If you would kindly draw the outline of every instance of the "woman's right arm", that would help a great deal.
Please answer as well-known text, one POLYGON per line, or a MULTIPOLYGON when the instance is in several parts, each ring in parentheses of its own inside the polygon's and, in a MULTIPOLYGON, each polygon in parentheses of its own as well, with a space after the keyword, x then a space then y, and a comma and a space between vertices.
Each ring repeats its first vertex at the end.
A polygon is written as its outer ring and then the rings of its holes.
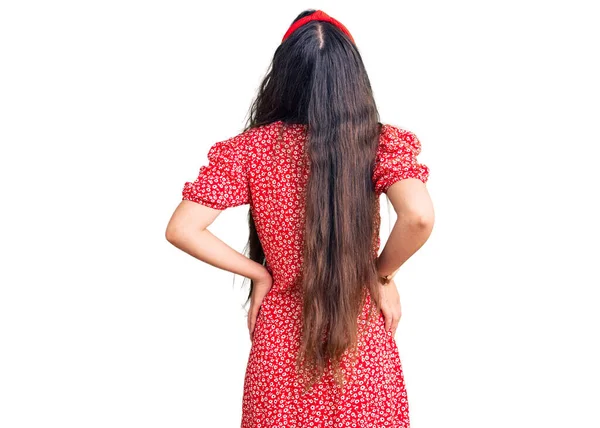
POLYGON ((425 184, 421 180, 414 178, 407 178, 390 185, 386 193, 397 214, 397 218, 384 247, 377 260, 378 273, 382 276, 392 273, 402 266, 428 239, 432 231, 435 218, 432 201, 425 184))
MULTIPOLYGON (((392 204, 397 214, 397 218, 386 243, 377 260, 377 270, 381 276, 393 273, 401 266, 426 242, 430 235, 434 224, 434 214, 433 205, 426 187, 421 180, 414 178, 407 178, 391 184, 386 193, 392 204)), ((380 284, 381 300, 381 309, 385 323, 385 329, 395 335, 402 312, 399 293, 395 282, 391 280, 387 285, 380 284)))

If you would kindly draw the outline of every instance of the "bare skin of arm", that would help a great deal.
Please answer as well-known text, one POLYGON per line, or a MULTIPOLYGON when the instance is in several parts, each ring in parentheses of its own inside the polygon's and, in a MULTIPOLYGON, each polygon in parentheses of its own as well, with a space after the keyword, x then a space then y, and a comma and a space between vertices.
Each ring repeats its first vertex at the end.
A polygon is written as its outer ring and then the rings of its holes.
MULTIPOLYGON (((396 212, 397 218, 386 243, 377 260, 378 273, 383 276, 392 273, 402 266, 412 255, 422 247, 429 237, 432 231, 435 217, 433 206, 428 190, 423 182, 415 178, 407 178, 391 185, 386 193, 396 212)), ((401 315, 400 297, 395 283, 393 280, 386 285, 380 285, 382 305, 382 310, 385 320, 385 329, 395 334, 401 315)))
MULTIPOLYGON (((207 207, 191 201, 183 200, 175 210, 168 224, 165 235, 167 240, 176 247, 196 258, 211 265, 253 279, 254 285, 248 316, 248 327, 251 340, 258 313, 263 300, 272 285, 272 277, 264 266, 250 259, 232 248, 206 229, 222 211, 207 207)), ((422 246, 430 235, 434 219, 432 203, 424 183, 416 179, 405 179, 391 185, 388 189, 387 194, 398 216, 385 246, 377 260, 379 273, 385 275, 394 271, 422 246)), ((395 284, 392 280, 389 284, 381 286, 382 298, 382 309, 386 322, 386 328, 394 334, 401 316, 401 310, 399 294, 395 284)))
POLYGON ((258 312, 262 301, 272 286, 272 276, 263 265, 252 260, 231 247, 211 233, 207 228, 223 210, 218 210, 187 200, 182 200, 175 210, 167 226, 165 234, 166 239, 176 247, 196 258, 218 268, 226 270, 254 280, 254 286, 248 316, 248 327, 251 339, 258 312))

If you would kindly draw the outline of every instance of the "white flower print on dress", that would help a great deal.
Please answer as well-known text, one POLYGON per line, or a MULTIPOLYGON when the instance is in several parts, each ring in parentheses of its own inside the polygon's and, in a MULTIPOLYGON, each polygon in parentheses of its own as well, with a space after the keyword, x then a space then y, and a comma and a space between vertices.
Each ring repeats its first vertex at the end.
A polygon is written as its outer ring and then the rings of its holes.
MULTIPOLYGON (((249 130, 226 140, 213 144, 208 153, 208 164, 201 167, 195 181, 184 183, 182 198, 220 210, 248 203, 267 259, 267 266, 273 277, 273 286, 263 301, 254 332, 254 338, 247 362, 242 399, 242 428, 314 428, 318 427, 409 428, 409 409, 401 362, 396 342, 391 332, 386 332, 382 313, 371 324, 366 324, 369 294, 358 324, 364 328, 358 343, 358 357, 352 367, 342 364, 343 370, 352 373, 342 392, 335 384, 331 370, 305 394, 295 374, 295 360, 299 345, 301 297, 291 286, 299 275, 302 262, 302 231, 299 226, 304 212, 301 195, 308 176, 303 151, 307 125, 277 122, 249 130)), ((415 133, 384 123, 380 136, 373 176, 374 191, 378 197, 394 183, 405 178, 417 178, 425 183, 429 177, 429 167, 416 161, 422 147, 415 133)), ((377 256, 380 243, 379 237, 373 249, 373 257, 377 256)), ((379 233, 380 215, 374 218, 379 233)))

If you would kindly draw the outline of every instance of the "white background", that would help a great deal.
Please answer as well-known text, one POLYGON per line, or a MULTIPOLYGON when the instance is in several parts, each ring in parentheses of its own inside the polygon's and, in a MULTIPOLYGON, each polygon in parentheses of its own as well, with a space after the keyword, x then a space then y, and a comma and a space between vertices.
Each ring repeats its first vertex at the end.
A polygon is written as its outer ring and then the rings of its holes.
MULTIPOLYGON (((522 1, 286 2, 106 1, 2 1, 0 8, 0 164, 2 203, 0 326, 0 427, 239 427, 243 380, 250 345, 243 304, 248 290, 242 278, 199 261, 174 248, 163 238, 167 222, 180 200, 183 183, 194 179, 210 145, 240 133, 255 92, 281 39, 294 17, 307 7, 319 8, 343 22, 354 35, 369 74, 382 120, 414 131, 424 145, 419 159, 431 169, 428 187, 435 205, 436 221, 431 239, 405 265, 397 277, 404 312, 397 334, 409 398, 412 428, 470 427, 600 427, 598 272, 599 99, 598 24, 590 2, 522 1)), ((247 240, 247 207, 226 209, 210 228, 216 235, 241 252, 247 240)), ((382 249, 389 231, 386 200, 382 197, 382 249)))

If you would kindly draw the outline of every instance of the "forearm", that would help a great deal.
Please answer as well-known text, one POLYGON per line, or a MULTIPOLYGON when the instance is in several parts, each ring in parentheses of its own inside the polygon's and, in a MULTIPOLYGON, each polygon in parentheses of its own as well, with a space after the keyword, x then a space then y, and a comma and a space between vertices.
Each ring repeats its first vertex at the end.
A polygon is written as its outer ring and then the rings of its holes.
POLYGON ((204 230, 190 231, 178 234, 175 238, 170 241, 173 245, 194 257, 215 267, 255 280, 262 278, 270 274, 265 266, 250 259, 237 251, 215 236, 209 230, 205 229, 204 230))
POLYGON ((380 275, 386 275, 392 273, 404 264, 416 251, 422 247, 429 237, 431 233, 433 224, 431 221, 424 221, 419 218, 414 216, 398 216, 387 241, 377 260, 377 269, 380 275))

